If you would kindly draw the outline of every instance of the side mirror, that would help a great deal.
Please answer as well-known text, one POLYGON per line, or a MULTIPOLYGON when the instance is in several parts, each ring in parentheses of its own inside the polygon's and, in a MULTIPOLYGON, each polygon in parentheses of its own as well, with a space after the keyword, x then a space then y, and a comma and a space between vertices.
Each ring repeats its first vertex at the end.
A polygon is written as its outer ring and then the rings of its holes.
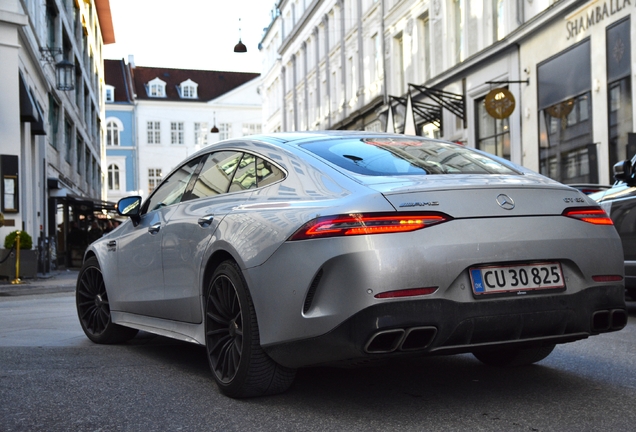
POLYGON ((633 168, 632 164, 630 160, 625 160, 615 164, 613 168, 614 178, 618 181, 622 181, 629 184, 634 182, 633 174, 632 172, 633 168))
POLYGON ((120 199, 117 204, 117 211, 120 215, 130 217, 136 223, 139 219, 139 213, 141 206, 142 200, 140 196, 131 196, 120 199))

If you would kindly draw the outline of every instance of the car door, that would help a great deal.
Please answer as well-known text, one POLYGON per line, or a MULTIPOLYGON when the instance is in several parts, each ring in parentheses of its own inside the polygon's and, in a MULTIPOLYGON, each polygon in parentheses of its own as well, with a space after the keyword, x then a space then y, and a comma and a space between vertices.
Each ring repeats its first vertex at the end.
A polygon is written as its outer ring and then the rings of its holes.
POLYGON ((203 257, 210 242, 215 240, 214 234, 224 217, 246 201, 251 193, 250 189, 256 186, 256 180, 250 181, 249 176, 254 176, 254 156, 238 151, 221 151, 209 155, 195 181, 191 190, 186 193, 165 228, 162 241, 165 297, 167 304, 161 315, 173 320, 189 322, 201 322, 200 291, 201 272, 204 268, 203 257))
POLYGON ((164 228, 174 213, 189 182, 201 158, 183 164, 164 181, 157 188, 144 204, 137 224, 127 224, 126 230, 117 240, 117 255, 119 274, 119 281, 118 286, 114 288, 117 308, 126 312, 161 317, 162 304, 165 296, 164 290, 162 260, 162 240, 164 228))

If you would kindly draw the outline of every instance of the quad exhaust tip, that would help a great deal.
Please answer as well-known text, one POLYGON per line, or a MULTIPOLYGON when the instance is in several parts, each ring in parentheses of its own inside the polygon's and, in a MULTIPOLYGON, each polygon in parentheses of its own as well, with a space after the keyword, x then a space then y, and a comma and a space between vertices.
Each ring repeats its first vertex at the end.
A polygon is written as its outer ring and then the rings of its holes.
POLYGON ((605 310, 597 311, 592 314, 592 331, 597 332, 603 332, 620 330, 626 326, 628 318, 625 309, 614 309, 612 310, 605 310))
POLYGON ((412 351, 425 349, 432 343, 437 333, 437 327, 425 326, 423 327, 415 327, 404 329, 398 329, 382 330, 373 334, 365 346, 365 352, 372 354, 390 353, 396 351, 412 351))

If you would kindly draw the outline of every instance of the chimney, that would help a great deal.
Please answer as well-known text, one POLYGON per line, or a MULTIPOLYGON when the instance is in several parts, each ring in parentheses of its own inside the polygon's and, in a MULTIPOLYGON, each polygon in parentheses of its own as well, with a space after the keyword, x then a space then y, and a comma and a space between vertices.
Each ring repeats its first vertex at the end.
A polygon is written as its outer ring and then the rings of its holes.
POLYGON ((128 64, 129 64, 131 68, 135 68, 135 66, 134 55, 129 55, 128 58, 128 64))

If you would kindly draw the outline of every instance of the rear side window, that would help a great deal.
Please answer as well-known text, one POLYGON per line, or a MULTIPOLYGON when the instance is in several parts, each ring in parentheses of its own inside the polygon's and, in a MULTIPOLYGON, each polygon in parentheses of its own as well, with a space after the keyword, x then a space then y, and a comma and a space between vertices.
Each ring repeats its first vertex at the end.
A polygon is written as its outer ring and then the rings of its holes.
POLYGON ((459 145, 429 140, 409 138, 401 139, 380 137, 367 139, 349 139, 315 142, 302 145, 303 148, 332 163, 348 171, 358 174, 373 176, 418 175, 439 174, 519 174, 496 160, 459 145))
POLYGON ((285 176, 284 172, 275 165, 268 161, 261 158, 256 158, 256 171, 257 181, 258 187, 260 187, 268 185, 283 179, 285 176))
POLYGON ((192 190, 187 199, 195 199, 213 196, 227 192, 231 181, 243 155, 243 152, 229 151, 223 151, 210 154, 204 164, 192 190))
POLYGON ((234 175, 229 191, 232 192, 246 190, 255 188, 257 183, 256 179, 255 164, 256 157, 248 153, 245 153, 242 158, 234 175))

